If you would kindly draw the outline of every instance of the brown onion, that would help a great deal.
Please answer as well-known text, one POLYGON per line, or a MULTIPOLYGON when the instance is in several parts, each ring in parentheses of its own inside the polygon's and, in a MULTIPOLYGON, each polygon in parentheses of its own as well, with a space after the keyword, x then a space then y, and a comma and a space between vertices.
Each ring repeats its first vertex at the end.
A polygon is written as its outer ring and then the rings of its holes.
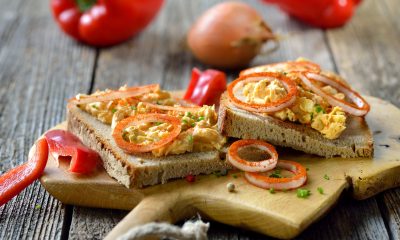
POLYGON ((188 34, 187 41, 190 49, 197 59, 206 64, 221 68, 236 68, 243 67, 249 64, 252 59, 259 53, 263 44, 271 39, 275 39, 271 29, 263 20, 259 13, 247 4, 238 2, 223 2, 207 10, 196 22, 191 28, 188 34))

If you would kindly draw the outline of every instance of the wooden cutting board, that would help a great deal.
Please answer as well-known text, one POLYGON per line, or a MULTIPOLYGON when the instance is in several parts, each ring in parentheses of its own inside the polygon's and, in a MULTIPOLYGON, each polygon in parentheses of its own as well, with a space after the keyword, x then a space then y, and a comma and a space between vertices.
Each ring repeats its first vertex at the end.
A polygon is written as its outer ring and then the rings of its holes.
MULTIPOLYGON (((153 221, 163 221, 174 222, 193 216, 198 212, 202 216, 227 224, 253 230, 271 236, 284 239, 293 238, 328 211, 334 204, 345 189, 350 190, 355 199, 364 199, 372 196, 386 189, 400 186, 400 110, 388 102, 372 97, 366 97, 371 106, 371 111, 367 116, 367 121, 374 134, 375 148, 375 155, 373 159, 326 159, 301 153, 287 149, 281 149, 279 153, 281 159, 292 159, 301 163, 308 168, 308 182, 304 188, 311 190, 311 195, 307 199, 297 198, 296 191, 278 192, 272 194, 267 190, 261 189, 247 183, 240 172, 231 172, 226 176, 211 175, 198 177, 194 183, 190 183, 184 180, 176 180, 164 185, 159 185, 142 189, 127 189, 108 176, 104 170, 100 170, 89 176, 78 176, 71 174, 67 171, 68 163, 61 160, 59 168, 54 158, 49 160, 44 173, 40 180, 47 191, 56 198, 66 204, 93 207, 134 210, 123 220, 131 226, 139 225, 153 221), (228 192, 226 185, 231 182, 236 185, 236 191, 232 193, 228 192), (324 189, 324 194, 320 194, 317 190, 318 186, 324 189)), ((127 225, 122 225, 114 230, 107 238, 112 239, 127 230, 127 225)), ((66 128, 65 122, 55 128, 66 128)))

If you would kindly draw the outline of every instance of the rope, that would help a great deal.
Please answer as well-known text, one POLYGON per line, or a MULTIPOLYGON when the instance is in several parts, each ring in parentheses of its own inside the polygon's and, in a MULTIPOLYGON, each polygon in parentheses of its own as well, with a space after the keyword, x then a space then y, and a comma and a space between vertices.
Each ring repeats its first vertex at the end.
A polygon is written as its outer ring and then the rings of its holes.
POLYGON ((137 240, 146 239, 150 237, 161 239, 163 238, 185 240, 207 240, 207 232, 209 228, 209 223, 204 223, 201 219, 194 221, 186 221, 182 227, 183 228, 167 223, 158 223, 154 222, 132 228, 125 234, 118 238, 118 240, 137 240))

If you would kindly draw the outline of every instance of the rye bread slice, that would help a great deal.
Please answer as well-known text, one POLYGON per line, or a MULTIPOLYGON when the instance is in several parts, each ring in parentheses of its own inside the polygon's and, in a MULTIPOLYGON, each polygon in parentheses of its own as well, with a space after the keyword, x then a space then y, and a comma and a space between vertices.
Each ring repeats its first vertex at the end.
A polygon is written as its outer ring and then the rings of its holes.
POLYGON ((325 138, 317 131, 306 125, 299 124, 280 120, 270 116, 263 116, 244 110, 238 108, 231 103, 226 92, 221 97, 219 112, 218 129, 224 135, 230 137, 246 139, 261 139, 269 142, 274 145, 288 147, 308 153, 314 154, 328 158, 335 157, 351 158, 360 157, 367 157, 369 158, 373 156, 373 138, 370 130, 364 118, 352 116, 349 116, 346 124, 347 128, 338 139, 331 140, 325 138))
POLYGON ((171 155, 164 157, 154 157, 151 153, 132 155, 128 154, 118 147, 111 135, 112 134, 110 126, 99 121, 89 114, 73 105, 67 106, 67 118, 68 130, 80 138, 83 143, 99 153, 102 159, 104 168, 109 175, 128 188, 134 187, 139 188, 146 186, 164 183, 171 179, 182 178, 190 174, 196 175, 201 174, 209 174, 213 172, 231 168, 225 159, 225 154, 218 151, 211 151, 205 152, 189 153, 178 155, 171 155))

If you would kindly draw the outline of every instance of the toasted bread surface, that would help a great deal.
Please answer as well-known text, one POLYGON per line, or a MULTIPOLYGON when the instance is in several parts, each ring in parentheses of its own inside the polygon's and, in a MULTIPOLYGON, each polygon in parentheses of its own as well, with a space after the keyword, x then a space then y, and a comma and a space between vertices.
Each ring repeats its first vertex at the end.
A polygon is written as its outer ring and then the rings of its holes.
POLYGON ((114 178, 127 187, 135 187, 140 188, 146 186, 162 183, 166 183, 169 179, 181 178, 191 174, 195 175, 202 174, 209 174, 216 171, 232 168, 225 160, 225 154, 215 151, 187 153, 178 155, 171 155, 163 157, 155 157, 150 153, 130 155, 126 153, 117 146, 112 136, 112 131, 110 126, 99 121, 94 117, 75 106, 71 104, 67 108, 67 116, 68 130, 78 136, 82 141, 86 145, 99 153, 102 159, 104 168, 110 176, 114 178))
POLYGON ((230 137, 246 139, 261 139, 269 142, 274 145, 288 147, 305 152, 329 158, 334 157, 350 158, 361 157, 372 157, 373 153, 373 138, 370 130, 364 118, 352 116, 349 116, 346 123, 346 129, 339 138, 332 140, 325 138, 317 131, 306 125, 285 121, 269 116, 263 116, 238 108, 231 103, 226 92, 221 97, 219 112, 218 129, 224 135, 230 137))

